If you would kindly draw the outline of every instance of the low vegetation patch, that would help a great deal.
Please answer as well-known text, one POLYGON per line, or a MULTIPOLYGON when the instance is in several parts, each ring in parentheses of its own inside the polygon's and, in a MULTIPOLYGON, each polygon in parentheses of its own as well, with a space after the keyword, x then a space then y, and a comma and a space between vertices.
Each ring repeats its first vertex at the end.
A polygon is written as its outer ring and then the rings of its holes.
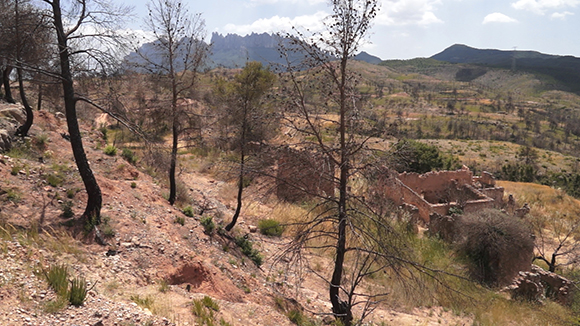
POLYGON ((253 248, 253 244, 250 240, 243 236, 237 236, 239 237, 235 237, 235 242, 237 246, 241 249, 242 253, 252 260, 257 266, 261 266, 263 262, 263 257, 258 250, 253 248))
POLYGON ((259 221, 258 226, 259 229, 262 234, 270 236, 277 236, 277 237, 281 236, 284 230, 284 228, 280 223, 279 221, 271 219, 265 219, 259 221))

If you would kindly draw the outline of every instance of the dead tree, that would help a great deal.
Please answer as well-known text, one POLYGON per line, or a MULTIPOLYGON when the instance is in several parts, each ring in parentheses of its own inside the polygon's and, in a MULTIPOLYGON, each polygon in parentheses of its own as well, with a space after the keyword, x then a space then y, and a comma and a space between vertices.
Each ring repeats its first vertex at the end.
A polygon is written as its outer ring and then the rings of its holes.
POLYGON ((555 272, 559 268, 580 263, 580 240, 579 236, 580 226, 580 219, 576 218, 572 219, 564 214, 564 215, 557 214, 543 219, 531 221, 536 237, 535 250, 536 254, 533 260, 540 260, 546 263, 550 272, 555 272))
MULTIPOLYGON (((94 47, 96 41, 102 46, 119 40, 113 32, 114 28, 110 24, 118 24, 127 13, 127 9, 123 7, 115 7, 103 1, 77 0, 73 1, 67 11, 63 7, 60 0, 42 0, 49 5, 50 17, 56 36, 60 71, 56 72, 45 72, 50 76, 58 78, 62 84, 65 112, 71 145, 76 164, 88 195, 87 203, 84 211, 77 224, 82 229, 90 229, 95 230, 97 239, 101 239, 97 227, 101 221, 100 214, 102 203, 102 193, 87 159, 83 145, 77 114, 76 106, 79 101, 90 102, 86 97, 80 95, 75 92, 74 73, 76 67, 73 59, 78 56, 83 56, 84 62, 89 64, 94 69, 105 68, 105 62, 111 57, 105 57, 105 51, 94 47), (101 32, 95 34, 82 32, 83 28, 88 25, 100 28, 101 32), (70 21, 64 25, 66 16, 70 21), (82 43, 86 46, 81 48, 82 43)), ((107 72, 101 69, 102 74, 107 72)))
POLYGON ((169 117, 171 122, 172 138, 170 165, 168 173, 170 187, 170 191, 168 200, 171 205, 175 204, 177 193, 176 173, 178 144, 180 136, 183 130, 182 121, 184 117, 187 105, 181 103, 185 98, 185 93, 193 90, 198 77, 198 73, 204 63, 209 48, 203 41, 205 34, 205 24, 200 14, 191 15, 183 2, 179 0, 153 0, 148 4, 149 14, 145 24, 155 35, 151 53, 145 53, 142 48, 136 49, 137 57, 132 62, 139 70, 156 75, 163 80, 167 81, 171 96, 169 117))
POLYGON ((386 216, 375 213, 365 202, 362 195, 352 191, 352 183, 373 165, 373 151, 366 145, 370 138, 357 134, 362 128, 361 110, 365 107, 364 97, 357 92, 357 84, 361 78, 349 70, 349 63, 365 39, 371 23, 377 12, 377 1, 332 0, 333 14, 325 20, 326 31, 312 35, 287 35, 292 40, 280 46, 283 54, 290 58, 294 56, 288 53, 301 53, 305 59, 297 67, 290 62, 282 81, 282 89, 286 90, 284 103, 286 109, 284 123, 301 135, 298 142, 289 146, 325 156, 331 165, 337 167, 337 171, 328 171, 319 178, 334 182, 336 192, 314 194, 318 203, 308 218, 297 225, 299 229, 292 242, 284 253, 300 260, 302 250, 312 248, 333 251, 334 263, 331 275, 318 274, 328 283, 332 314, 346 326, 354 324, 353 308, 359 304, 365 307, 359 320, 363 320, 373 309, 372 305, 384 299, 385 293, 362 293, 358 291, 361 283, 367 277, 402 265, 408 261, 405 247, 386 216))

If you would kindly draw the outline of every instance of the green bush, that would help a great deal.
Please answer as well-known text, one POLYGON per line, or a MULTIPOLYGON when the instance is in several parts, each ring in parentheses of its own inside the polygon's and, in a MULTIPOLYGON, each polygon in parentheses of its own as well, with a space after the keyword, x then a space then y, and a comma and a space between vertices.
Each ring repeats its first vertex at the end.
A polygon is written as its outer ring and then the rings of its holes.
POLYGON ((181 216, 176 216, 174 220, 175 225, 176 224, 179 224, 183 226, 185 223, 185 218, 181 216))
POLYGON ((265 219, 259 221, 258 226, 259 229, 262 234, 270 236, 277 236, 277 237, 281 236, 284 230, 284 227, 278 221, 271 219, 265 219))
POLYGON ((111 156, 115 156, 117 153, 117 148, 113 145, 108 145, 104 148, 103 152, 107 155, 111 156))
POLYGON ((216 226, 211 216, 204 216, 206 217, 202 217, 200 221, 202 226, 203 226, 206 234, 211 235, 215 230, 216 226))
POLYGON ((53 187, 60 187, 64 182, 64 177, 59 173, 51 173, 47 175, 46 174, 46 179, 47 183, 53 187))
POLYGON ((255 249, 253 249, 253 245, 252 242, 243 236, 240 236, 235 238, 235 242, 237 246, 241 249, 242 253, 252 260, 257 266, 261 266, 263 262, 263 258, 259 251, 255 249))
POLYGON ((124 148, 122 151, 121 156, 128 162, 133 165, 137 162, 137 158, 134 154, 130 149, 124 148))
POLYGON ((69 302, 73 305, 77 307, 81 306, 84 302, 86 298, 87 293, 89 291, 87 287, 86 280, 82 277, 76 277, 71 281, 71 285, 69 293, 69 302))
POLYGON ((425 173, 433 170, 448 169, 454 169, 459 165, 458 160, 451 156, 447 157, 441 153, 437 146, 427 144, 413 140, 403 139, 398 142, 393 146, 392 153, 392 166, 399 172, 408 172, 425 173))
POLYGON ((130 187, 134 189, 134 188, 138 187, 137 186, 136 182, 131 182, 130 187))
POLYGON ((63 264, 64 265, 55 265, 50 267, 47 272, 45 270, 45 277, 50 287, 60 296, 67 297, 68 287, 68 270, 67 266, 63 264))
POLYGON ((204 296, 202 300, 203 305, 208 308, 217 312, 220 310, 219 306, 212 298, 208 296, 204 296))
POLYGON ((184 214, 185 215, 189 217, 193 217, 194 215, 194 211, 192 207, 193 206, 187 206, 185 207, 184 207, 182 211, 184 214))
POLYGON ((74 216, 74 213, 72 209, 73 205, 73 202, 71 201, 64 201, 61 206, 62 212, 62 216, 65 218, 70 218, 74 216))

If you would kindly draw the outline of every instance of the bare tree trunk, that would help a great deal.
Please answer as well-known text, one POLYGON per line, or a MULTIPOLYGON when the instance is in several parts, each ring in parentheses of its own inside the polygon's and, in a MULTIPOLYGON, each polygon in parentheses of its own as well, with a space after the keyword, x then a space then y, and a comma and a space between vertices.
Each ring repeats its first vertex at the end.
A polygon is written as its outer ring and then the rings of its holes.
POLYGON ((38 97, 37 106, 37 110, 40 111, 42 106, 42 83, 39 83, 38 88, 38 97))
POLYGON ((334 269, 330 285, 330 298, 332 305, 333 312, 342 322, 344 326, 351 326, 353 318, 351 303, 342 301, 339 296, 341 285, 346 247, 347 201, 347 186, 349 175, 349 155, 346 140, 346 116, 347 112, 346 77, 346 67, 348 59, 348 55, 343 55, 340 65, 341 76, 339 88, 340 94, 340 123, 339 127, 340 139, 340 167, 339 190, 338 213, 338 238, 336 246, 336 255, 334 269))
POLYGON ((6 102, 14 104, 16 103, 12 96, 10 85, 10 81, 9 77, 14 67, 10 66, 6 66, 3 71, 2 74, 3 83, 5 92, 4 93, 4 98, 6 102))
POLYGON ((242 206, 242 199, 244 183, 244 176, 245 152, 244 145, 242 145, 241 152, 240 170, 238 184, 237 202, 237 206, 231 222, 225 227, 226 231, 230 231, 235 225, 240 214, 242 206))
POLYGON ((101 191, 90 167, 84 150, 76 110, 76 105, 77 99, 75 94, 72 74, 70 68, 69 48, 67 43, 68 39, 64 29, 60 4, 60 0, 52 0, 50 3, 52 7, 54 22, 58 40, 62 83, 63 87, 63 95, 65 106, 65 111, 72 149, 74 157, 88 196, 87 204, 84 212, 78 222, 84 224, 89 223, 93 226, 100 224, 100 212, 102 204, 102 198, 101 191))
POLYGON ((17 136, 26 137, 33 123, 34 114, 32 109, 29 104, 25 94, 22 75, 22 68, 17 68, 18 80, 20 96, 22 103, 25 108, 26 112, 26 120, 24 124, 17 129, 16 134, 17 136))
POLYGON ((176 176, 175 178, 176 170, 177 159, 178 141, 179 133, 178 129, 177 120, 177 115, 178 114, 174 113, 172 132, 173 136, 171 156, 170 160, 169 179, 170 183, 170 187, 169 204, 174 205, 176 198, 176 176))

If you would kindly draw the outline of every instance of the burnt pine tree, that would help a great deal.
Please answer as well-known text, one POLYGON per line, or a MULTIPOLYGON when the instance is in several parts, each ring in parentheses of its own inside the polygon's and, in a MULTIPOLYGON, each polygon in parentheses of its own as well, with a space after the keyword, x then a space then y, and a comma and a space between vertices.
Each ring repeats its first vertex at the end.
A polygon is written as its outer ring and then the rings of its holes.
POLYGON ((26 122, 17 129, 16 135, 24 137, 28 135, 28 132, 33 123, 34 114, 26 95, 24 84, 24 70, 28 67, 40 66, 42 62, 48 61, 46 54, 50 52, 49 49, 51 41, 50 32, 50 27, 46 18, 42 11, 32 5, 25 0, 14 0, 14 26, 15 34, 13 63, 16 68, 20 98, 23 105, 26 111, 26 122))
POLYGON ((185 99, 185 94, 193 89, 208 52, 208 47, 203 41, 205 34, 205 24, 199 13, 190 15, 186 5, 181 0, 153 0, 148 4, 149 14, 145 25, 154 33, 153 52, 147 53, 137 50, 139 58, 135 64, 142 70, 157 75, 166 82, 170 91, 170 115, 172 139, 169 170, 168 172, 170 191, 168 200, 171 205, 175 203, 177 195, 176 173, 178 144, 180 135, 183 130, 182 122, 186 113, 186 105, 180 102, 185 99))
MULTIPOLYGON (((283 88, 287 91, 286 106, 290 112, 283 118, 289 127, 302 134, 301 141, 291 146, 309 151, 314 155, 323 156, 336 167, 336 171, 321 175, 321 179, 332 180, 337 190, 334 194, 316 194, 319 201, 314 217, 308 217, 290 246, 285 253, 298 257, 298 252, 303 249, 313 248, 333 250, 334 266, 330 276, 320 276, 328 282, 332 313, 345 326, 353 325, 353 307, 359 303, 357 298, 366 297, 365 308, 380 300, 381 294, 358 295, 357 288, 365 277, 397 265, 404 250, 395 243, 396 236, 386 220, 372 212, 361 198, 353 193, 351 185, 354 178, 364 170, 372 156, 366 145, 369 139, 356 134, 361 126, 361 110, 365 103, 357 90, 358 76, 350 71, 349 64, 363 42, 377 12, 378 2, 365 0, 331 0, 333 14, 325 20, 326 31, 312 35, 306 35, 300 32, 296 35, 288 35, 293 40, 281 46, 289 61, 288 73, 283 81, 283 88), (298 53, 305 57, 300 66, 292 66, 291 53, 298 53)), ((365 309, 359 320, 364 319, 369 310, 365 309)))
POLYGON ((219 81, 215 90, 217 97, 223 101, 226 107, 225 114, 227 120, 226 123, 233 126, 236 130, 235 134, 234 147, 239 153, 239 166, 237 200, 237 204, 236 209, 231 221, 225 228, 228 232, 234 227, 241 212, 242 206, 242 197, 245 184, 246 168, 246 160, 248 153, 247 146, 250 141, 259 142, 265 139, 267 134, 268 119, 269 115, 266 111, 263 101, 263 97, 273 85, 276 79, 276 75, 267 69, 259 62, 247 62, 242 71, 235 76, 233 81, 227 82, 223 80, 219 81))
POLYGON ((93 69, 104 68, 104 63, 108 58, 103 57, 103 60, 98 60, 100 54, 104 53, 103 49, 91 48, 97 42, 101 47, 118 40, 112 31, 115 27, 110 24, 119 22, 129 11, 123 7, 115 7, 105 1, 75 0, 69 3, 69 10, 65 12, 60 0, 42 0, 49 5, 50 16, 56 37, 60 70, 56 74, 62 83, 65 112, 72 150, 76 164, 88 195, 87 203, 84 211, 78 222, 77 226, 94 229, 98 241, 101 240, 97 226, 101 223, 100 213, 102 204, 102 196, 100 188, 89 164, 84 148, 78 120, 76 107, 79 100, 93 104, 85 97, 75 93, 74 75, 73 71, 74 65, 73 56, 85 56, 83 62, 93 62, 93 69), (100 33, 96 34, 89 33, 83 34, 82 29, 86 25, 100 27, 100 33), (89 47, 83 48, 75 48, 74 44, 83 39, 88 41, 89 47))

